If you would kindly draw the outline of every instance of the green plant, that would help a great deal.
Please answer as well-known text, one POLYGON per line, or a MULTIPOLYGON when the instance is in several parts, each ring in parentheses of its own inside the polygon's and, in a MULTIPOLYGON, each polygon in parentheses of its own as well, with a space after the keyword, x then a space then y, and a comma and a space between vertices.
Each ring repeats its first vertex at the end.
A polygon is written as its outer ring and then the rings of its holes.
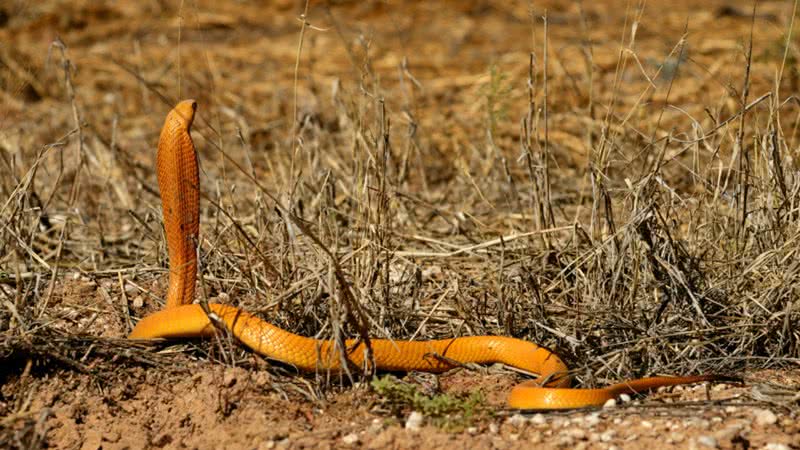
POLYGON ((385 403, 395 415, 400 415, 410 410, 421 412, 429 422, 436 426, 444 428, 461 428, 471 423, 473 419, 485 412, 483 395, 479 392, 473 392, 464 398, 447 394, 436 394, 430 396, 420 392, 417 386, 402 381, 391 375, 386 375, 382 377, 375 377, 370 384, 377 394, 382 397, 385 403))

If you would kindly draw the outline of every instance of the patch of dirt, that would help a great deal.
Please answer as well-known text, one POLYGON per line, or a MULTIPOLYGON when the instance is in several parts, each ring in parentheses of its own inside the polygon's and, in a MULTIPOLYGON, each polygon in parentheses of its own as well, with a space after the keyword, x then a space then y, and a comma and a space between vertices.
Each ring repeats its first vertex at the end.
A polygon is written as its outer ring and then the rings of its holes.
MULTIPOLYGON (((30 393, 30 411, 47 416, 39 425, 53 448, 112 449, 139 448, 229 448, 233 449, 308 448, 529 448, 530 444, 542 448, 715 448, 761 448, 767 444, 783 444, 792 449, 800 445, 800 428, 796 415, 779 406, 755 405, 749 398, 753 386, 728 385, 681 387, 663 390, 644 399, 596 410, 561 413, 520 414, 502 409, 502 399, 514 377, 460 370, 441 376, 441 386, 452 393, 481 390, 496 414, 450 430, 425 424, 411 430, 404 425, 411 411, 399 417, 387 416, 380 399, 363 387, 334 388, 312 402, 307 397, 308 387, 299 381, 289 385, 267 372, 200 363, 188 363, 179 374, 169 374, 157 369, 132 369, 116 380, 101 380, 60 370, 44 379, 15 380, 4 388, 7 397, 10 389, 24 389, 30 393)), ((748 378, 759 383, 800 384, 800 373, 763 371, 748 378)))

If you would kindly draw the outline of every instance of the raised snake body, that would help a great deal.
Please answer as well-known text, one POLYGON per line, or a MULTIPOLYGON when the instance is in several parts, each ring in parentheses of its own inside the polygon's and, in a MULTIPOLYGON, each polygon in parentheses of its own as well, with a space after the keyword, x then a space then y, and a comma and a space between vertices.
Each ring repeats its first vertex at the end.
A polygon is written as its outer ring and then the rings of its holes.
MULTIPOLYGON (((375 366, 378 370, 443 372, 460 363, 503 363, 539 375, 541 380, 548 380, 544 387, 531 380, 513 387, 508 399, 510 408, 547 410, 599 406, 623 393, 647 392, 658 387, 729 379, 718 375, 678 377, 653 377, 628 381, 600 389, 571 389, 567 366, 556 354, 533 343, 513 338, 496 336, 476 336, 430 341, 397 341, 381 339, 370 339, 375 366)), ((170 277, 166 308, 140 320, 128 337, 132 339, 177 338, 212 336, 216 329, 201 306, 193 303, 196 269, 196 251, 199 217, 199 180, 196 154, 190 131, 197 105, 194 100, 183 100, 168 114, 160 136, 158 148, 158 175, 169 256, 170 277)), ((314 339, 297 335, 270 324, 238 308, 221 304, 209 304, 210 312, 224 323, 227 329, 243 343, 257 353, 294 366, 305 371, 341 369, 341 360, 333 341, 314 339)), ((347 361, 356 366, 364 365, 366 350, 363 342, 347 340, 347 361)))

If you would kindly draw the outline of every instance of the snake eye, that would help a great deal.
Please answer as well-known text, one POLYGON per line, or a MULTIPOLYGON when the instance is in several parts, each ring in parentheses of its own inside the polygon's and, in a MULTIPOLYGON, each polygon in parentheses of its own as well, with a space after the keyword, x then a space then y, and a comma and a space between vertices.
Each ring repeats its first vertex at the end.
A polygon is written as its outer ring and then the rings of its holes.
POLYGON ((193 101, 191 104, 192 110, 195 111, 197 110, 197 102, 193 101))

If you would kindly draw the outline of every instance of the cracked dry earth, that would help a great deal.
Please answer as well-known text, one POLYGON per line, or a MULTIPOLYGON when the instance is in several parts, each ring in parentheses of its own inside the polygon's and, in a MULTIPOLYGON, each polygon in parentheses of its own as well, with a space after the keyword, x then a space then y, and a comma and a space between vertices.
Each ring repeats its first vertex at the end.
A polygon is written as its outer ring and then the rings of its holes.
POLYGON ((454 370, 436 380, 443 391, 459 396, 480 389, 493 413, 458 425, 433 425, 431 419, 409 410, 395 417, 383 407, 381 398, 363 386, 330 389, 322 397, 311 400, 306 380, 296 376, 279 377, 257 367, 248 369, 192 362, 170 374, 162 369, 128 369, 112 382, 72 372, 54 373, 41 377, 25 374, 17 382, 6 384, 3 389, 28 389, 31 415, 38 418, 37 431, 44 434, 50 447, 68 449, 193 448, 269 449, 334 448, 402 449, 409 448, 536 448, 662 448, 783 449, 800 448, 800 429, 796 412, 778 403, 789 399, 773 386, 798 384, 800 371, 764 371, 752 374, 745 385, 688 386, 659 391, 653 395, 596 410, 555 413, 520 414, 502 409, 503 396, 517 380, 492 368, 485 370, 454 370))

